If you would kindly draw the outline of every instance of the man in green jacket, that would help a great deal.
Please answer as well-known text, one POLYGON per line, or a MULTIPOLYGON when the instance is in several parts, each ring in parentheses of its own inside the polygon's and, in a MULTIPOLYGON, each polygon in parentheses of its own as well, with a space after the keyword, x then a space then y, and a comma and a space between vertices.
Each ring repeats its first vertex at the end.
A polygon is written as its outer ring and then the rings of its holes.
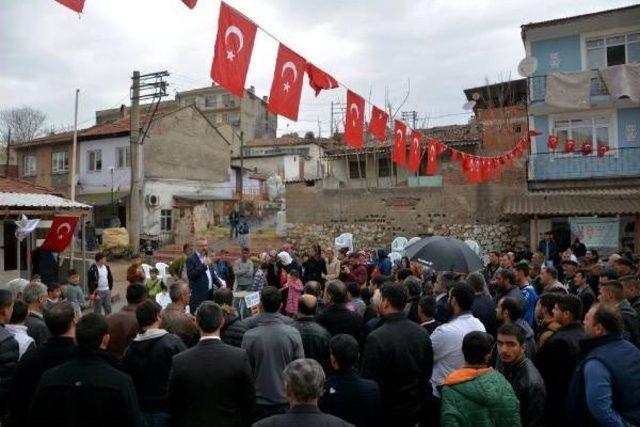
POLYGON ((185 243, 183 246, 183 253, 170 264, 167 269, 167 273, 171 275, 175 280, 179 279, 188 280, 186 277, 186 270, 185 266, 186 262, 186 258, 192 254, 193 250, 191 243, 185 243))
POLYGON ((441 426, 445 427, 452 426, 461 427, 465 426, 482 427, 488 426, 505 427, 521 427, 519 402, 509 382, 498 372, 489 367, 490 356, 493 344, 493 338, 488 334, 478 331, 473 331, 464 336, 462 350, 465 360, 465 366, 449 375, 446 380, 442 390, 441 426))

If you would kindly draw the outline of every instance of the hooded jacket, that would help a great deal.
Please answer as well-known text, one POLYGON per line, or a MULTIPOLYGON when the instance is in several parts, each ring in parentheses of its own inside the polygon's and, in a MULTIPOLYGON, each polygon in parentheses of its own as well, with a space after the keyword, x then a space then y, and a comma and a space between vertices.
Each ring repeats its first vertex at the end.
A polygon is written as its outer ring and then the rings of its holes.
POLYGON ((378 249, 377 251, 378 261, 377 266, 379 270, 381 275, 386 276, 390 276, 392 271, 392 265, 391 261, 388 257, 387 252, 383 249, 378 249))
POLYGON ((476 369, 464 368, 453 372, 448 376, 442 390, 441 423, 442 427, 454 426, 459 427, 467 426, 480 427, 498 427, 502 426, 507 427, 521 426, 519 412, 519 403, 509 382, 498 372, 490 368, 484 369, 476 369))
POLYGON ((141 411, 148 413, 166 412, 169 374, 171 369, 173 356, 183 351, 187 348, 180 338, 162 329, 151 329, 137 335, 126 350, 122 362, 123 371, 129 374, 133 380, 141 411))

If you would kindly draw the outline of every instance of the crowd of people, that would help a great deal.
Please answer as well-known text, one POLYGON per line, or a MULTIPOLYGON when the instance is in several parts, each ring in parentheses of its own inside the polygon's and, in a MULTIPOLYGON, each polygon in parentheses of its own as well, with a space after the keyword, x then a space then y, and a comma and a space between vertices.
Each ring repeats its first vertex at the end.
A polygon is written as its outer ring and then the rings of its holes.
POLYGON ((407 260, 392 262, 383 248, 371 254, 312 247, 301 255, 289 244, 253 258, 246 248, 233 263, 225 251, 213 252, 205 239, 184 247, 184 253, 169 266, 169 284, 154 272, 147 278, 135 256, 127 273, 126 305, 113 314, 110 303, 113 278, 102 253, 88 272, 89 296, 83 294, 76 271, 70 271, 67 285, 46 287, 35 278, 28 285, 0 290, 0 410, 2 426, 273 426, 543 426, 640 425, 640 281, 635 263, 629 254, 614 254, 605 259, 577 243, 560 254, 550 234, 536 251, 491 252, 485 269, 467 274, 433 270, 407 260), (260 308, 246 314, 238 300, 248 292, 260 292, 260 308))

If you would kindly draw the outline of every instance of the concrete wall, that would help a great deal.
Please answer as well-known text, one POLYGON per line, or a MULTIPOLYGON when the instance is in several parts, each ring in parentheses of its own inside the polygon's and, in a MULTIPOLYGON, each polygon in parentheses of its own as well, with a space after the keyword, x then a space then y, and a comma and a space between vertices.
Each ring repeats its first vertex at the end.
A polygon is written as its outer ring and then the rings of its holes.
POLYGON ((227 171, 230 165, 230 147, 220 136, 203 116, 193 108, 184 108, 153 122, 144 145, 144 173, 146 178, 190 179, 217 182, 227 181, 227 171))
POLYGON ((123 168, 116 168, 116 150, 120 147, 129 147, 130 143, 129 136, 78 142, 79 150, 78 152, 80 165, 78 172, 78 177, 80 185, 79 190, 79 194, 106 193, 111 192, 112 180, 112 174, 110 168, 113 167, 113 185, 114 191, 129 191, 130 187, 131 172, 129 167, 123 168), (102 162, 102 171, 89 171, 88 166, 88 152, 91 150, 101 150, 102 162))

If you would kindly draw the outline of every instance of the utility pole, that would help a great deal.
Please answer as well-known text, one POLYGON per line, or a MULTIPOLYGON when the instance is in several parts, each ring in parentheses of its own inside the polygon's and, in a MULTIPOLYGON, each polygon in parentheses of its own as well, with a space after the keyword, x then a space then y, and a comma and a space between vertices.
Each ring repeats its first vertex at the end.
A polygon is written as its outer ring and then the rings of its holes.
POLYGON ((240 133, 240 177, 239 206, 238 208, 239 212, 239 216, 243 216, 244 212, 243 202, 244 186, 244 139, 243 130, 240 133))
POLYGON ((11 136, 11 127, 8 127, 8 135, 7 140, 6 157, 5 176, 9 177, 10 154, 11 136))
POLYGON ((330 127, 330 133, 329 137, 332 138, 333 138, 334 133, 333 126, 333 101, 331 101, 331 110, 330 127))
POLYGON ((74 121, 74 129, 72 146, 71 161, 71 187, 70 192, 71 200, 75 202, 76 190, 76 162, 77 140, 77 123, 78 111, 79 89, 76 89, 75 98, 74 121))
POLYGON ((401 116, 404 121, 411 121, 412 123, 412 129, 416 129, 417 123, 418 114, 415 110, 413 111, 405 111, 401 112, 401 116))
POLYGON ((149 130, 152 121, 162 97, 167 96, 166 88, 168 84, 162 79, 169 75, 168 71, 155 72, 141 75, 139 71, 134 71, 132 76, 130 122, 130 147, 131 173, 130 196, 129 234, 130 244, 134 253, 139 252, 140 244, 142 213, 142 187, 143 167, 141 146, 149 130), (153 98, 156 102, 153 110, 149 109, 146 126, 142 139, 140 139, 140 100, 153 98))

